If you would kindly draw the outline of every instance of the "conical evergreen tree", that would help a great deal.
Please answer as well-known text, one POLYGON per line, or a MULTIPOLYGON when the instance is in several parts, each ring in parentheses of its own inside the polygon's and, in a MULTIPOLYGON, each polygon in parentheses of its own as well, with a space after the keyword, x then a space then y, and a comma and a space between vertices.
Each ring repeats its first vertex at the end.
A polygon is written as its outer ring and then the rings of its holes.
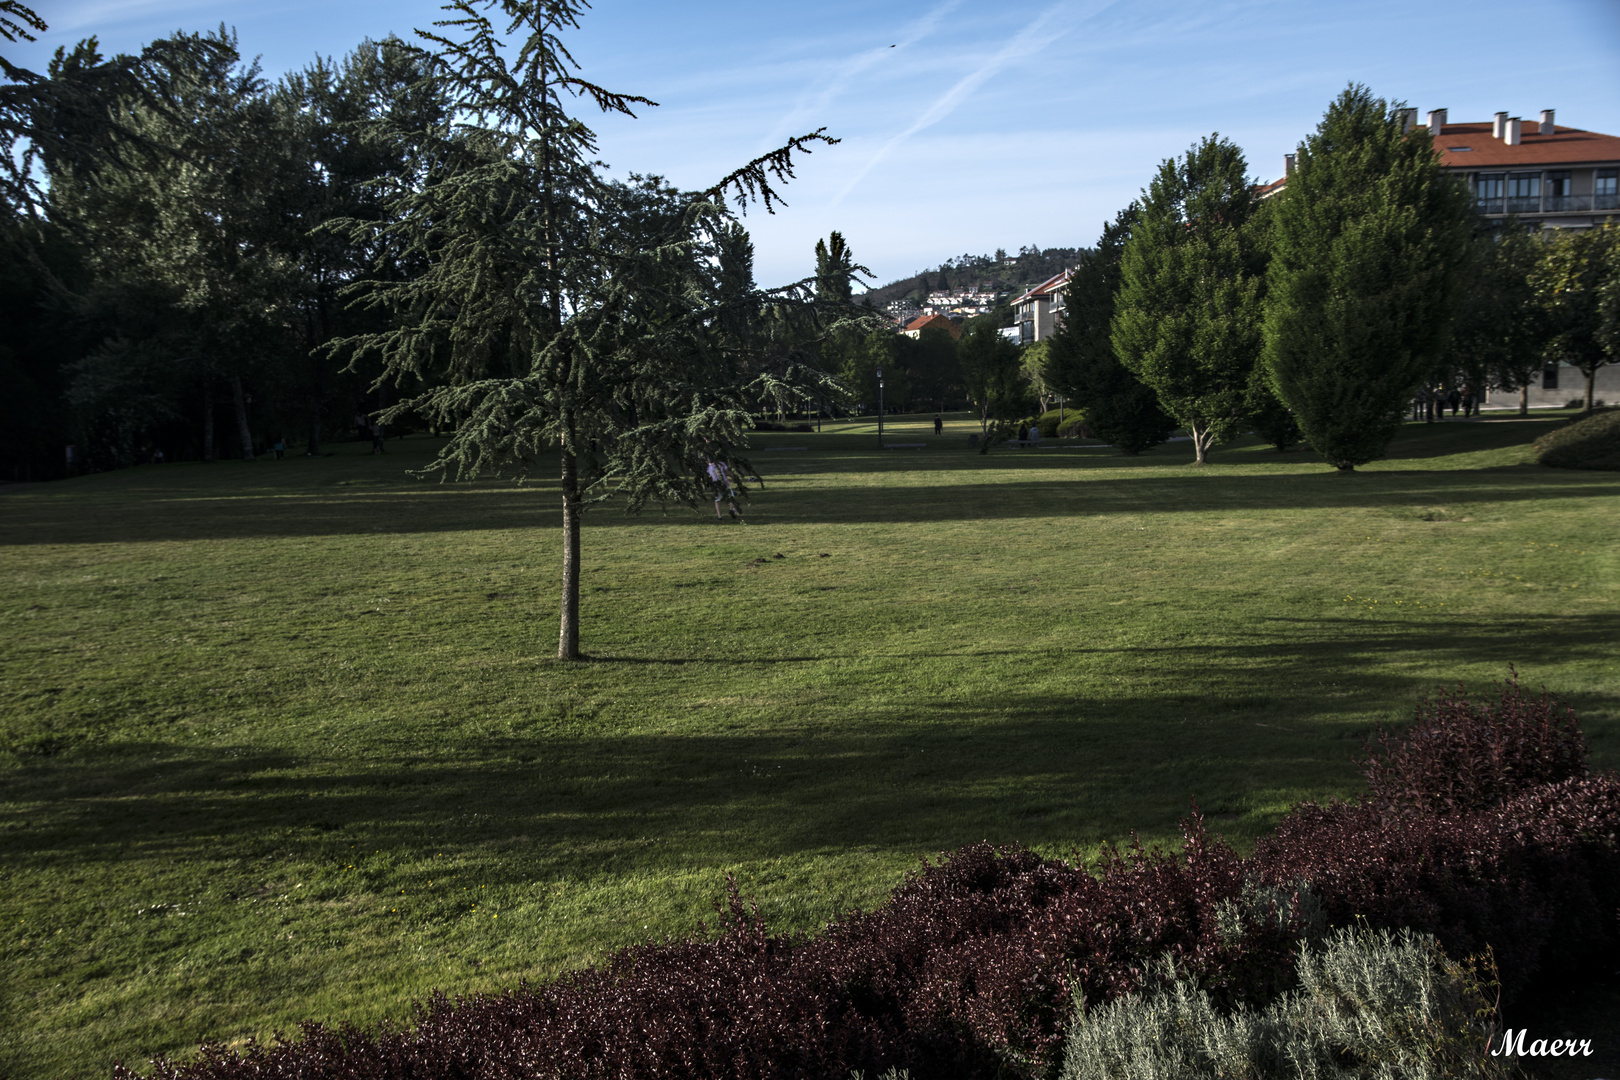
POLYGON ((1061 327, 1052 338, 1047 372, 1053 386, 1084 410, 1086 422, 1092 433, 1131 457, 1166 441, 1177 425, 1164 411, 1155 393, 1117 360, 1113 349, 1111 331, 1120 279, 1120 264, 1126 242, 1139 218, 1140 205, 1133 203, 1107 224, 1095 248, 1084 254, 1073 273, 1065 295, 1065 316, 1061 327))
POLYGON ((1265 331, 1265 363, 1274 389, 1293 412, 1312 447, 1338 469, 1348 470, 1383 455, 1420 380, 1441 361, 1464 268, 1471 216, 1467 191, 1456 179, 1443 175, 1427 128, 1404 129, 1401 111, 1358 85, 1347 88, 1329 108, 1318 128, 1299 148, 1295 171, 1276 200, 1265 331))
POLYGON ((583 79, 559 35, 577 26, 583 0, 458 0, 427 40, 435 46, 434 76, 447 90, 457 122, 413 134, 421 183, 398 194, 381 224, 351 223, 356 239, 373 236, 387 258, 420 258, 425 270, 410 280, 374 283, 368 299, 393 313, 397 329, 341 341, 338 347, 381 356, 389 380, 422 388, 389 415, 416 411, 455 431, 437 465, 458 476, 511 467, 521 474, 558 467, 562 510, 563 560, 558 657, 579 657, 580 516, 594 503, 624 493, 633 509, 650 500, 697 502, 705 447, 746 476, 747 462, 731 455, 751 425, 750 409, 799 402, 823 377, 804 365, 797 345, 776 351, 752 333, 750 317, 774 306, 813 306, 814 281, 767 293, 754 287, 745 240, 723 202, 728 196, 740 210, 756 200, 770 210, 780 198, 774 185, 792 177, 793 153, 831 139, 813 132, 751 162, 697 196, 682 196, 651 180, 627 189, 611 187, 598 173, 593 132, 565 109, 569 98, 588 100, 603 111, 633 115, 646 98, 612 92, 583 79), (505 15, 505 36, 520 43, 511 55, 486 11, 505 15))

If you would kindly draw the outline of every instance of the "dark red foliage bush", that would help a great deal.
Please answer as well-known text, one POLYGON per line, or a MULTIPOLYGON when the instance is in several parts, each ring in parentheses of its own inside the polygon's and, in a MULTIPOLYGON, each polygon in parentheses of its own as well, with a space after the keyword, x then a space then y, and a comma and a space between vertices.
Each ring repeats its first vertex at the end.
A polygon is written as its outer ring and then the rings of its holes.
POLYGON ((1319 904, 1332 924, 1367 923, 1431 932, 1455 958, 1491 949, 1509 992, 1611 959, 1620 945, 1620 777, 1587 777, 1579 730, 1565 709, 1545 697, 1530 700, 1509 680, 1497 705, 1450 696, 1419 707, 1419 722, 1405 738, 1383 737, 1368 770, 1374 792, 1360 805, 1297 806, 1247 860, 1207 834, 1196 812, 1185 824, 1183 851, 1111 850, 1095 872, 1013 848, 977 844, 912 874, 876 912, 850 913, 811 939, 769 935, 732 886, 719 937, 627 949, 599 968, 492 997, 431 1000, 408 1028, 366 1032, 306 1026, 297 1040, 231 1053, 212 1047, 187 1066, 157 1062, 156 1074, 169 1080, 397 1080, 838 1078, 902 1067, 919 1076, 1040 1077, 1054 1074, 1073 1001, 1107 1001, 1163 973, 1153 962, 1166 955, 1220 1001, 1262 1004, 1291 984, 1294 956, 1307 934, 1307 909, 1319 904))
POLYGON ((1365 772, 1371 789, 1367 801, 1385 813, 1407 816, 1477 810, 1497 806, 1530 787, 1587 776, 1586 743, 1572 710, 1549 695, 1528 696, 1511 670, 1495 702, 1470 696, 1462 691, 1419 702, 1414 727, 1397 737, 1381 730, 1369 750, 1365 772))
POLYGON ((1264 880, 1280 883, 1305 879, 1335 926, 1363 919, 1375 927, 1407 928, 1434 934, 1450 955, 1460 958, 1492 949, 1505 991, 1510 996, 1539 979, 1569 975, 1615 953, 1620 931, 1620 776, 1604 774, 1531 788, 1497 807, 1465 813, 1396 818, 1383 813, 1376 804, 1296 807, 1257 848, 1248 865, 1264 880))

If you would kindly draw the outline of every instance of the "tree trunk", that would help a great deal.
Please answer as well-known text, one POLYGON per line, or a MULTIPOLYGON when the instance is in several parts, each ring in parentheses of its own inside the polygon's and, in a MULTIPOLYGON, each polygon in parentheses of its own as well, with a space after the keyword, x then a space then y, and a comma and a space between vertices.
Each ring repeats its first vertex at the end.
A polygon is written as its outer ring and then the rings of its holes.
POLYGON ((1523 382, 1520 387, 1519 410, 1519 416, 1528 416, 1528 382, 1523 382))
POLYGON ((1197 424, 1189 424, 1189 428, 1194 444, 1196 464, 1207 464, 1208 451, 1212 442, 1209 430, 1206 428, 1201 430, 1197 424))
POLYGON ((1589 414, 1594 411, 1594 393, 1596 365, 1585 371, 1586 380, 1585 395, 1585 411, 1589 414))
POLYGON ((233 378, 233 400, 243 460, 252 461, 254 457, 251 432, 249 426, 243 387, 239 376, 233 378))
POLYGON ((562 450, 561 479, 563 502, 563 572, 558 653, 559 660, 579 660, 579 593, 581 505, 576 461, 571 447, 565 444, 562 450))
POLYGON ((214 458, 215 426, 215 416, 214 385, 211 377, 205 377, 203 390, 204 402, 204 425, 202 454, 204 462, 212 462, 214 458))

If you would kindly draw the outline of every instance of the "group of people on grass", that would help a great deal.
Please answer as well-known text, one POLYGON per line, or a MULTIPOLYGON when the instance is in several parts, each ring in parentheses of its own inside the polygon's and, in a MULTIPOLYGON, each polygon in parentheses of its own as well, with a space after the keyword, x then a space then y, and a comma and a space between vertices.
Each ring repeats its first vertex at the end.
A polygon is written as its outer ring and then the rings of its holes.
POLYGON ((1412 405, 1412 419, 1430 421, 1443 419, 1446 408, 1450 408, 1453 418, 1461 411, 1462 416, 1469 417, 1477 415, 1483 402, 1472 387, 1459 388, 1455 387, 1432 386, 1421 391, 1414 397, 1412 405))

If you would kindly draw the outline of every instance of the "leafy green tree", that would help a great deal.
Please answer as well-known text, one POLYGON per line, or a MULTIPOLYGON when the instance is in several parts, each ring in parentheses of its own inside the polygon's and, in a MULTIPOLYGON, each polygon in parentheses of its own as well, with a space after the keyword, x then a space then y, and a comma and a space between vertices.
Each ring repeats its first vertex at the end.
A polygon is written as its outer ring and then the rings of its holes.
POLYGON ((992 326, 980 324, 965 332, 958 343, 957 351, 969 397, 979 408, 981 427, 981 453, 986 453, 991 445, 1010 430, 1025 396, 1021 376, 1021 350, 992 326))
POLYGON ((1039 413, 1044 414, 1058 394, 1048 375, 1048 368, 1051 362, 1050 339, 1024 346, 1021 356, 1021 368, 1026 382, 1037 400, 1039 413))
MULTIPOLYGON (((251 378, 271 365, 283 340, 279 310, 288 292, 287 263, 276 246, 281 211, 277 194, 286 181, 288 133, 272 109, 256 65, 240 63, 234 36, 178 35, 172 52, 177 65, 164 73, 161 106, 147 104, 158 88, 101 106, 121 113, 120 126, 145 144, 172 150, 149 155, 136 166, 108 170, 59 153, 53 142, 41 154, 50 178, 49 215, 86 240, 86 258, 101 290, 124 290, 152 296, 170 310, 160 337, 172 365, 189 369, 202 387, 205 458, 211 454, 214 405, 219 395, 229 394, 241 456, 255 456, 248 404, 251 378)), ((67 82, 72 71, 102 66, 92 40, 52 60, 51 79, 67 82)), ((149 350, 100 350, 97 371, 122 360, 150 356, 149 350)))
MULTIPOLYGON (((178 35, 149 44, 139 54, 102 57, 92 37, 64 55, 60 50, 45 76, 16 66, 0 57, 0 72, 7 80, 0 84, 0 204, 10 214, 36 215, 46 199, 35 166, 58 170, 70 165, 82 183, 91 183, 104 172, 130 169, 175 151, 173 146, 152 139, 140 123, 130 123, 124 113, 133 102, 148 112, 165 112, 171 88, 170 76, 208 62, 211 58, 195 51, 215 48, 215 38, 192 35, 178 35)), ((15 0, 0 0, 0 39, 33 41, 48 25, 35 11, 15 0)))
POLYGON ((1139 205, 1133 202, 1106 225, 1096 247, 1082 256, 1066 288, 1064 321, 1051 340, 1046 376, 1057 391, 1085 409, 1087 425, 1095 435, 1131 456, 1166 441, 1177 425, 1161 408, 1156 394, 1116 359, 1111 338, 1116 298, 1121 282, 1120 266, 1124 248, 1139 217, 1139 205))
POLYGON ((1350 86, 1332 103, 1316 130, 1299 148, 1295 171, 1276 200, 1265 329, 1265 362, 1274 390, 1292 410, 1311 446, 1335 467, 1346 471, 1381 456, 1402 421, 1413 391, 1442 357, 1458 296, 1472 213, 1464 186, 1442 172, 1427 128, 1403 131, 1402 113, 1361 86, 1350 86))
POLYGON ((1499 234, 1480 233, 1471 241, 1472 252, 1450 344, 1449 367, 1464 372, 1477 391, 1486 385, 1520 392, 1519 415, 1528 415, 1528 391, 1542 371, 1546 335, 1545 314, 1537 301, 1530 279, 1544 248, 1533 234, 1511 222, 1499 234))
POLYGON ((1548 242, 1529 279, 1543 316, 1548 334, 1544 356, 1550 361, 1568 363, 1585 375, 1585 410, 1590 413, 1594 407, 1594 385, 1597 369, 1620 360, 1620 227, 1607 223, 1591 230, 1558 230, 1548 242))
POLYGON ((799 152, 828 138, 813 132, 751 162, 697 196, 683 196, 654 181, 632 187, 629 200, 599 176, 593 132, 565 110, 566 98, 585 98, 605 112, 632 115, 645 98, 611 92, 582 78, 559 36, 577 26, 581 0, 456 0, 440 31, 422 34, 436 48, 432 69, 447 93, 455 121, 416 134, 414 152, 428 165, 424 182, 389 199, 381 223, 354 222, 349 234, 393 258, 422 257, 424 270, 406 281, 375 281, 367 298, 392 314, 393 328, 338 343, 358 357, 376 355, 395 385, 428 387, 396 405, 384 418, 419 412, 455 431, 436 467, 456 476, 502 469, 558 468, 564 544, 558 658, 579 658, 580 525, 587 507, 622 493, 633 510, 650 500, 696 504, 705 495, 701 471, 706 453, 729 461, 738 476, 750 471, 735 449, 752 427, 752 410, 800 403, 825 382, 788 337, 779 353, 758 329, 759 312, 815 305, 813 282, 762 293, 752 282, 751 250, 723 200, 772 208, 799 152), (501 34, 485 11, 500 12, 507 27, 501 34))
POLYGON ((1165 161, 1144 195, 1140 216, 1124 249, 1112 336, 1114 349, 1121 362, 1156 392, 1164 409, 1189 430, 1198 463, 1204 463, 1212 445, 1234 433, 1247 417, 1251 373, 1260 351, 1265 254, 1249 226, 1257 205, 1241 149, 1216 135, 1204 139, 1181 158, 1165 161))
POLYGON ((323 59, 285 77, 270 95, 279 123, 287 132, 285 178, 275 195, 277 246, 288 272, 280 312, 285 329, 285 357, 279 370, 283 400, 279 406, 293 429, 303 428, 308 455, 320 454, 324 433, 347 424, 357 402, 378 372, 345 372, 325 348, 332 339, 382 328, 381 312, 345 303, 343 292, 369 272, 398 280, 418 272, 424 260, 420 256, 381 266, 372 265, 374 252, 327 225, 340 219, 380 219, 386 191, 421 182, 409 141, 398 133, 423 130, 447 120, 445 100, 419 53, 395 37, 364 43, 338 63, 323 59))
POLYGON ((958 341, 947 328, 938 325, 925 328, 916 339, 901 338, 909 344, 901 348, 900 359, 907 381, 907 393, 901 399, 909 409, 944 409, 947 400, 959 400, 966 396, 958 354, 958 341))

